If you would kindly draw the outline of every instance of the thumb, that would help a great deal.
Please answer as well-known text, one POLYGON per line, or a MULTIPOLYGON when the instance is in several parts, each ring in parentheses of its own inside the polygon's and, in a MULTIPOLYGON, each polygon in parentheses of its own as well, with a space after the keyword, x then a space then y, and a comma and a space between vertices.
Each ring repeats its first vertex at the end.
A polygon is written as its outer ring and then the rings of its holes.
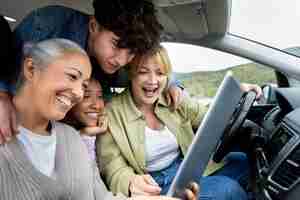
POLYGON ((143 177, 146 183, 156 186, 158 186, 157 182, 151 177, 153 176, 146 174, 148 175, 143 175, 143 177))

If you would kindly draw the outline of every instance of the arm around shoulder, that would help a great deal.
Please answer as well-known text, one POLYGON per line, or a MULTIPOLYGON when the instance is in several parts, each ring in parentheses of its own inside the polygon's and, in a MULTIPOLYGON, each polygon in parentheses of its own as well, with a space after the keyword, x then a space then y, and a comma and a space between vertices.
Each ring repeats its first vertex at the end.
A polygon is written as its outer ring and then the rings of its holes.
POLYGON ((191 122, 193 127, 196 128, 199 126, 204 116, 208 109, 208 106, 201 103, 200 102, 200 101, 195 98, 191 97, 187 94, 185 94, 182 102, 181 107, 184 111, 186 118, 188 118, 191 122))

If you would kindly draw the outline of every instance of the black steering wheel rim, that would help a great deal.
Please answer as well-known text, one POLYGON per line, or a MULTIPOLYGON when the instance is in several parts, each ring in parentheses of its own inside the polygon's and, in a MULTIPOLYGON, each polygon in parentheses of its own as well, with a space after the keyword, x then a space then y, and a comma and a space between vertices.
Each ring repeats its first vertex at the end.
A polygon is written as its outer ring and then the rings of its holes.
POLYGON ((226 127, 222 137, 219 143, 213 156, 213 160, 216 162, 220 162, 229 152, 233 142, 237 135, 239 129, 244 122, 248 113, 256 98, 256 93, 253 91, 248 91, 250 92, 245 92, 241 98, 227 126, 226 127))

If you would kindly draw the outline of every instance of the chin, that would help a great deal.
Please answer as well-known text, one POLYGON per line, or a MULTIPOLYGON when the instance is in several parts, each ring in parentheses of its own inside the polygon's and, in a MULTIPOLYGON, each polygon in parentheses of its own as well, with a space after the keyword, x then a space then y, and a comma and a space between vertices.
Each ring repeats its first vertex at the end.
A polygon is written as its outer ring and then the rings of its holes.
POLYGON ((64 119, 66 115, 66 113, 57 113, 53 114, 53 115, 49 117, 49 121, 50 120, 58 121, 64 119))
POLYGON ((118 70, 108 68, 107 70, 107 68, 102 70, 107 74, 113 74, 118 70))
POLYGON ((147 99, 143 102, 145 102, 145 104, 152 105, 156 102, 157 98, 153 99, 149 100, 151 99, 147 99))

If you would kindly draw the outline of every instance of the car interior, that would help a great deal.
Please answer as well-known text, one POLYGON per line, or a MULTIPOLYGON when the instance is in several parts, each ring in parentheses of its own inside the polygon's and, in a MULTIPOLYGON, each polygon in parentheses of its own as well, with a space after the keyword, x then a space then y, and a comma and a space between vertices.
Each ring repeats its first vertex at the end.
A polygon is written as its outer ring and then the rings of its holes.
MULTIPOLYGON (((275 200, 282 199, 297 200, 300 193, 300 89, 289 84, 291 79, 300 80, 300 58, 292 54, 256 41, 229 33, 232 0, 152 0, 157 7, 158 16, 164 27, 164 32, 162 36, 162 41, 190 44, 218 50, 249 59, 266 66, 276 71, 277 86, 269 84, 261 86, 263 91, 263 99, 256 101, 253 95, 249 93, 242 96, 235 109, 222 134, 210 137, 210 141, 202 141, 207 145, 212 144, 214 150, 206 152, 208 156, 212 155, 215 161, 218 162, 223 159, 233 146, 238 145, 248 155, 251 166, 251 187, 256 199, 262 199, 275 200), (213 141, 219 141, 217 145, 213 141)), ((92 14, 92 0, 27 0, 23 1, 11 0, 1 0, 0 5, 0 14, 14 18, 17 22, 9 22, 13 29, 27 13, 36 8, 48 5, 65 5, 92 14)), ((208 159, 203 157, 202 162, 208 163, 208 159)))

